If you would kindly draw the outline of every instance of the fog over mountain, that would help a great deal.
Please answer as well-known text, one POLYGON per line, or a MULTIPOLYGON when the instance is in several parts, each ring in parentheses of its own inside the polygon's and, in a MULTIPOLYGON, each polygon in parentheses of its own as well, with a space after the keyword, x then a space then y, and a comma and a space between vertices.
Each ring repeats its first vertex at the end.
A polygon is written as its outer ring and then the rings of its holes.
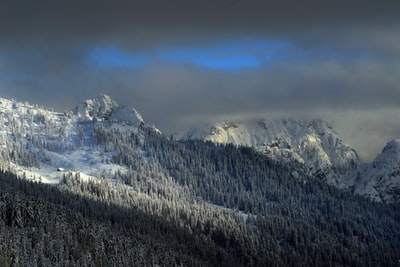
POLYGON ((335 1, 331 3, 316 1, 301 2, 288 0, 271 3, 257 0, 189 1, 174 0, 168 2, 157 0, 137 3, 132 1, 64 1, 60 3, 48 0, 32 1, 5 1, 0 4, 0 96, 54 107, 60 111, 72 109, 78 99, 87 99, 102 93, 110 94, 118 103, 137 107, 146 118, 164 132, 173 133, 183 132, 200 121, 218 121, 220 117, 269 116, 285 116, 322 117, 332 122, 347 142, 355 147, 364 161, 372 161, 386 142, 400 136, 400 124, 398 119, 400 92, 399 88, 400 28, 398 1, 335 1))

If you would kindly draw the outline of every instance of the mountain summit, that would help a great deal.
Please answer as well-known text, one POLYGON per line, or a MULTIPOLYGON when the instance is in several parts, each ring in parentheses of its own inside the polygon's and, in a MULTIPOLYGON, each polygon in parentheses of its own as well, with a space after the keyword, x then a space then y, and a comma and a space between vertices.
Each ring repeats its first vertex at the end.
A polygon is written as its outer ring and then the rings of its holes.
POLYGON ((85 120, 97 120, 108 119, 112 113, 119 105, 107 95, 100 95, 95 98, 83 101, 77 106, 75 110, 75 114, 79 117, 85 120))
POLYGON ((124 122, 139 128, 140 125, 144 125, 144 121, 141 115, 133 108, 129 108, 125 106, 121 106, 108 96, 103 94, 104 95, 100 95, 93 99, 82 101, 75 109, 75 114, 82 120, 91 121, 89 120, 94 120, 98 121, 107 120, 118 122, 124 122))

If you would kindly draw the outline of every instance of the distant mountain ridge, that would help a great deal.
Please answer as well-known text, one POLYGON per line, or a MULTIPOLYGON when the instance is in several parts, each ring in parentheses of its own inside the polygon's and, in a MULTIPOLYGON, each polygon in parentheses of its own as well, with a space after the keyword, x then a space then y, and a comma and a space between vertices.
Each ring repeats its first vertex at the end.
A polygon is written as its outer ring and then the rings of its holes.
POLYGON ((231 143, 237 145, 252 147, 273 159, 290 164, 294 162, 299 163, 304 166, 310 175, 324 180, 329 184, 341 189, 349 190, 379 202, 398 202, 400 194, 400 140, 395 140, 387 144, 383 151, 372 164, 365 166, 361 164, 356 151, 342 140, 338 133, 334 130, 330 124, 322 120, 316 119, 308 120, 286 119, 249 119, 245 120, 235 120, 217 123, 201 128, 193 128, 184 138, 208 140, 217 143, 231 143))

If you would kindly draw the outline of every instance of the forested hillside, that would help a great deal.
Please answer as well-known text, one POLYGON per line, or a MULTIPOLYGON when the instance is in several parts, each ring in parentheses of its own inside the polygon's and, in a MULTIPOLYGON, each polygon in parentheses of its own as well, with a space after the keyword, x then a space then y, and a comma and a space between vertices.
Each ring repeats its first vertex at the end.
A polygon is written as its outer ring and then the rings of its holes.
POLYGON ((158 266, 385 266, 399 266, 400 248, 400 206, 376 203, 336 189, 311 176, 300 165, 277 162, 250 148, 221 145, 200 141, 179 141, 162 136, 152 128, 142 127, 137 131, 127 132, 112 126, 113 122, 90 122, 92 131, 91 146, 104 151, 116 151, 111 159, 112 163, 126 166, 127 172, 116 171, 102 172, 99 179, 81 179, 79 172, 65 172, 59 185, 51 186, 19 179, 9 172, 2 172, 0 180, 1 240, 1 266, 158 266))

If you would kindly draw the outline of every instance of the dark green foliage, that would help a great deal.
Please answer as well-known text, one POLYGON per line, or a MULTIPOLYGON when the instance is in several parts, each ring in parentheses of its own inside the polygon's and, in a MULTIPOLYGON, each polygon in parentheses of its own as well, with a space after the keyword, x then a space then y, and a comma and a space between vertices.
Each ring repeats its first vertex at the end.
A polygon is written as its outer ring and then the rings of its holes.
MULTIPOLYGON (((174 225, 167 222, 161 217, 147 214, 135 208, 126 208, 82 197, 65 192, 61 192, 54 187, 18 179, 9 173, 2 173, 0 180, 0 245, 0 260, 1 266, 5 266, 9 261, 12 266, 51 266, 55 265, 70 266, 127 266, 178 265, 191 266, 217 264, 217 255, 224 251, 213 250, 211 242, 197 240, 188 232, 174 225)), ((220 260, 227 260, 225 256, 220 260)))

